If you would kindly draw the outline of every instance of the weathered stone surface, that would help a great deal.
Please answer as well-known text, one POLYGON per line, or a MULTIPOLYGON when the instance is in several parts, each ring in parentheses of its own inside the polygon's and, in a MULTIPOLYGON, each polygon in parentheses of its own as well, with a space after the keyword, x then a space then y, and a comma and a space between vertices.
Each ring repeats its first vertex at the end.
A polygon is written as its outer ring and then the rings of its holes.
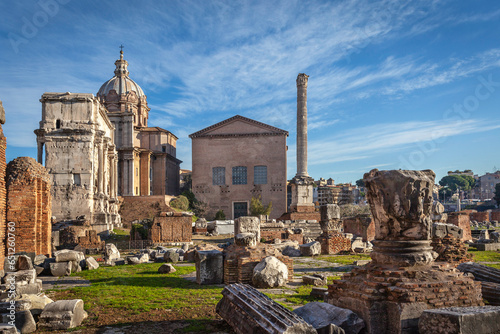
POLYGON ((257 245, 258 242, 257 237, 255 233, 250 233, 246 232, 248 233, 240 233, 236 235, 235 236, 235 244, 239 246, 245 246, 243 247, 253 246, 257 245))
POLYGON ((58 262, 50 263, 50 269, 52 276, 58 277, 65 276, 69 276, 72 272, 72 263, 71 261, 69 262, 58 262))
POLYGON ((10 300, 7 302, 1 302, 0 305, 0 313, 9 313, 12 309, 17 312, 18 311, 22 311, 29 310, 32 308, 32 304, 30 300, 16 300, 15 299, 13 307, 11 302, 10 300))
POLYGON ((367 191, 367 197, 376 226, 376 240, 373 241, 374 251, 371 256, 374 262, 406 266, 431 263, 435 257, 430 246, 432 220, 430 216, 433 203, 432 193, 435 175, 432 170, 417 171, 401 170, 379 171, 375 169, 364 175, 364 180, 367 191))
POLYGON ((112 260, 120 258, 120 253, 114 244, 110 243, 108 245, 107 243, 104 251, 104 255, 105 259, 110 260, 112 260))
POLYGON ((24 284, 31 284, 36 283, 36 272, 35 268, 30 270, 20 270, 16 272, 8 272, 4 277, 4 282, 12 282, 24 284))
POLYGON ((373 244, 372 246, 371 242, 364 242, 362 238, 360 237, 356 237, 358 238, 354 238, 351 243, 351 249, 353 252, 360 253, 364 253, 371 252, 373 249, 373 244))
POLYGON ((302 255, 305 256, 311 256, 320 255, 321 253, 321 246, 320 242, 316 241, 314 241, 309 243, 301 245, 300 246, 300 250, 302 255))
POLYGON ((37 294, 24 294, 20 297, 19 301, 23 301, 28 303, 32 306, 29 308, 33 315, 38 315, 42 312, 46 305, 51 303, 54 302, 52 299, 48 298, 45 294, 41 293, 37 294))
MULTIPOLYGON (((22 334, 27 333, 31 333, 36 331, 36 323, 33 316, 29 310, 25 310, 23 311, 19 311, 15 313, 15 318, 14 322, 15 326, 22 334)), ((2 314, 2 323, 7 323, 13 319, 10 318, 11 314, 2 314)))
POLYGON ((34 268, 36 272, 37 277, 38 276, 43 274, 44 270, 45 270, 43 266, 41 266, 35 265, 34 268))
POLYGON ((268 333, 272 334, 285 333, 290 334, 294 333, 309 334, 315 334, 316 330, 301 318, 284 307, 269 298, 255 289, 248 285, 236 283, 225 287, 222 293, 223 297, 216 306, 216 312, 231 325, 235 332, 239 334, 258 333, 268 333))
POLYGON ((158 273, 163 273, 161 274, 167 273, 171 273, 176 272, 176 270, 173 266, 172 264, 167 263, 162 265, 158 268, 158 273))
POLYGON ((33 269, 33 264, 31 258, 25 255, 19 255, 16 262, 16 270, 28 270, 33 269))
POLYGON ((500 306, 477 306, 475 307, 456 307, 428 310, 424 311, 419 321, 419 333, 422 334, 490 334, 500 332, 500 306))
POLYGON ((199 218, 195 223, 195 228, 198 229, 207 229, 207 222, 205 218, 199 218))
POLYGON ((87 270, 91 270, 99 268, 99 263, 95 260, 96 259, 92 257, 88 257, 85 259, 86 265, 87 270))
POLYGON ((195 254, 196 276, 196 282, 199 284, 219 284, 223 283, 224 277, 224 264, 223 253, 217 250, 212 250, 208 251, 196 251, 195 254))
POLYGON ((318 286, 326 285, 327 283, 326 277, 324 278, 319 277, 310 275, 303 275, 302 278, 303 284, 307 285, 311 285, 318 286))
POLYGON ((314 287, 313 287, 310 293, 310 296, 316 298, 322 299, 324 301, 328 294, 328 288, 314 287))
POLYGON ((457 266, 457 269, 465 273, 469 273, 473 274, 475 280, 496 283, 500 283, 500 270, 498 269, 476 263, 472 262, 461 263, 461 264, 457 266))
POLYGON ((16 334, 20 333, 15 326, 8 325, 8 323, 0 323, 0 334, 16 334))
POLYGON ((127 264, 132 265, 140 264, 141 263, 137 256, 130 256, 126 258, 127 260, 127 264))
POLYGON ((256 238, 257 242, 260 242, 260 220, 258 217, 244 216, 235 220, 234 231, 234 235, 236 236, 237 234, 244 233, 252 233, 256 235, 256 238))
POLYGON ((48 304, 44 309, 40 316, 39 325, 40 328, 55 330, 62 330, 76 327, 81 325, 82 321, 87 317, 87 313, 84 309, 84 302, 80 299, 75 299, 73 300, 61 300, 48 304))
POLYGON ((23 284, 16 284, 16 293, 24 295, 25 294, 37 294, 41 292, 42 290, 42 286, 41 282, 35 282, 37 283, 23 284))
POLYGON ((451 235, 452 237, 459 238, 461 239, 463 235, 463 230, 457 226, 452 224, 438 223, 434 223, 432 226, 432 237, 435 238, 439 238, 441 239, 447 236, 447 235, 451 235))
POLYGON ((327 233, 331 231, 336 231, 341 232, 342 223, 340 219, 340 207, 336 204, 327 204, 320 206, 321 219, 320 224, 321 228, 324 233, 327 233))
POLYGON ((164 253, 164 258, 165 262, 169 263, 170 262, 176 263, 178 262, 180 258, 179 253, 178 253, 174 250, 169 250, 164 253))
POLYGON ((330 324, 326 326, 321 328, 316 329, 317 333, 320 334, 345 334, 345 331, 341 328, 333 324, 330 324))
POLYGON ((315 328, 322 328, 331 324, 341 327, 345 332, 347 334, 358 334, 365 326, 364 322, 360 317, 350 310, 334 306, 327 303, 315 302, 311 302, 294 310, 293 312, 301 317, 315 328))
POLYGON ((41 254, 37 255, 36 255, 33 262, 34 265, 43 265, 43 264, 47 258, 45 255, 41 254))
POLYGON ((282 250, 282 254, 286 256, 293 257, 300 257, 302 254, 300 250, 300 249, 291 246, 287 246, 282 250))
POLYGON ((63 250, 55 251, 54 256, 57 262, 79 261, 86 259, 85 258, 84 253, 72 250, 64 249, 63 250))
POLYGON ((261 261, 254 269, 253 272, 252 282, 255 287, 264 288, 269 288, 274 287, 283 286, 287 283, 288 279, 288 269, 286 265, 275 257, 273 256, 268 256, 261 261))
POLYGON ((481 284, 481 288, 482 296, 488 303, 488 305, 495 306, 500 306, 500 285, 499 283, 487 282, 482 281, 481 284))

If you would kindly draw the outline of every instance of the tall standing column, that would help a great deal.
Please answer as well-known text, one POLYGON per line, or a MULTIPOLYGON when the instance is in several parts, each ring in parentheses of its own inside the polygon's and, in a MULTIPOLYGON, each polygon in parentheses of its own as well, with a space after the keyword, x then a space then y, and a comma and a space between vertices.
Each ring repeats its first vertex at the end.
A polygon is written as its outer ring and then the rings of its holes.
POLYGON ((296 176, 308 176, 307 167, 307 90, 308 78, 309 76, 301 72, 296 79, 297 91, 297 172, 296 176))

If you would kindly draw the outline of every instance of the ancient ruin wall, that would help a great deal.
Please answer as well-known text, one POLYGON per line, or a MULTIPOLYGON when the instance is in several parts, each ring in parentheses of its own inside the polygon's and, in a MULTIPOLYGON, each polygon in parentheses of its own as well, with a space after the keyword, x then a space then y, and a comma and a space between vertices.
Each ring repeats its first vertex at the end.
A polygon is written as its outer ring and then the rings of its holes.
POLYGON ((3 269, 5 254, 5 243, 6 203, 6 188, 5 181, 6 161, 6 157, 5 153, 6 149, 6 137, 4 136, 1 124, 3 124, 4 114, 4 110, 2 106, 2 102, 0 100, 0 113, 2 116, 0 122, 0 187, 0 269, 3 269))
POLYGON ((470 215, 470 220, 474 220, 480 222, 488 222, 490 221, 489 216, 489 212, 487 211, 483 211, 485 212, 472 212, 470 215))
POLYGON ((448 217, 447 223, 450 224, 457 226, 463 230, 463 235, 461 239, 463 241, 472 240, 472 237, 470 223, 470 219, 468 214, 460 212, 456 212, 458 213, 450 213, 448 217))
POLYGON ((375 239, 375 224, 371 217, 363 215, 359 215, 354 217, 348 217, 343 219, 343 229, 344 233, 351 233, 354 235, 362 238, 364 242, 371 241, 375 239))
POLYGON ((155 217, 153 224, 150 230, 149 239, 154 243, 181 242, 191 242, 192 238, 192 220, 190 216, 184 217, 155 217))
POLYGON ((7 165, 6 176, 7 202, 7 222, 15 222, 16 248, 16 252, 24 251, 47 255, 51 255, 51 208, 50 179, 49 175, 43 166, 37 163, 34 159, 27 157, 21 157, 12 161, 7 165))
POLYGON ((491 221, 500 221, 500 211, 492 211, 491 214, 491 221))

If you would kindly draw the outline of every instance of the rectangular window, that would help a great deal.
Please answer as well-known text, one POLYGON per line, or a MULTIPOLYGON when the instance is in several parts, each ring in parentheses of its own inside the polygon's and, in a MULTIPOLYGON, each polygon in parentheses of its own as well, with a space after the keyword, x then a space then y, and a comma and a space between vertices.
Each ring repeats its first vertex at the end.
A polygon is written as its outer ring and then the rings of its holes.
POLYGON ((73 174, 73 179, 74 185, 79 186, 81 185, 81 179, 80 174, 73 174))
POLYGON ((232 167, 232 184, 235 185, 240 185, 247 184, 247 167, 245 166, 239 166, 235 167, 232 167))
POLYGON ((213 185, 225 185, 225 167, 213 167, 213 185))
POLYGON ((267 184, 267 166, 254 166, 254 184, 267 184))

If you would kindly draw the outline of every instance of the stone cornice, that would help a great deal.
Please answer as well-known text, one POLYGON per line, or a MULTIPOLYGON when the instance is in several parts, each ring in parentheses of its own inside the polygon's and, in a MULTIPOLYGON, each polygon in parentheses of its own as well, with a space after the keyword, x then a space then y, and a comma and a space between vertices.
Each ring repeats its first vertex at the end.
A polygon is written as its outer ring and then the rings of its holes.
POLYGON ((267 130, 272 131, 268 133, 264 133, 264 135, 284 135, 288 136, 288 132, 286 131, 255 120, 238 115, 237 115, 230 118, 210 126, 188 136, 191 138, 204 137, 230 136, 254 136, 258 134, 214 134, 210 135, 208 132, 216 129, 221 127, 234 121, 239 120, 255 125, 259 127, 269 129, 267 130))

